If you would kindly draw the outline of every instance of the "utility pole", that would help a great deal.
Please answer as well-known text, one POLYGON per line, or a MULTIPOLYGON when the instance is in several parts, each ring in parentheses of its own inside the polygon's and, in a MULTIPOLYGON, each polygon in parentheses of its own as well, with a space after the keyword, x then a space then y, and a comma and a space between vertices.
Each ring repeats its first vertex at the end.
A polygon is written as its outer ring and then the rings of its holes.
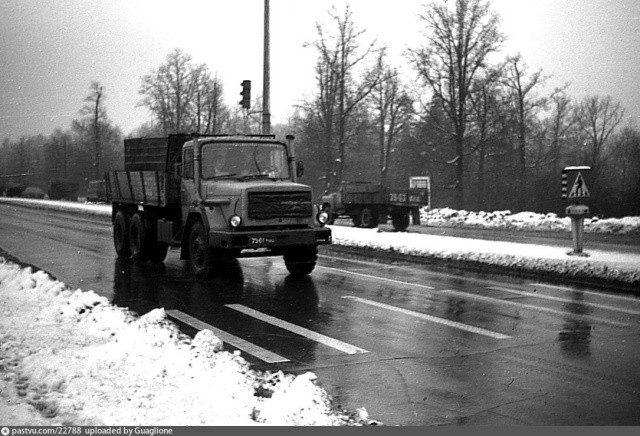
POLYGON ((270 13, 269 0, 264 0, 264 45, 263 68, 263 103, 262 126, 262 134, 271 134, 270 109, 270 34, 269 27, 270 13))

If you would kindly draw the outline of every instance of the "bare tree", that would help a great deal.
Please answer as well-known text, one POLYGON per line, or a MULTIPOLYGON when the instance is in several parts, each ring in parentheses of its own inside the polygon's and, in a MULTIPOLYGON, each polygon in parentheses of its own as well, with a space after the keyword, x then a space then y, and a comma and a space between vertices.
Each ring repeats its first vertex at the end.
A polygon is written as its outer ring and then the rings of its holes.
POLYGON ((476 140, 473 149, 477 156, 478 173, 476 186, 477 190, 477 208, 484 211, 485 201, 486 170, 488 158, 492 156, 490 149, 490 139, 498 128, 501 120, 500 112, 503 106, 501 91, 499 87, 498 78, 502 68, 488 70, 482 77, 477 78, 474 87, 474 92, 470 95, 472 122, 470 130, 476 140))
POLYGON ((202 68, 199 75, 193 78, 198 80, 191 110, 193 119, 191 123, 194 127, 195 131, 199 133, 208 134, 220 133, 226 117, 226 107, 223 101, 223 84, 217 75, 212 76, 206 68, 202 68))
POLYGON ((316 79, 318 86, 318 94, 314 102, 308 106, 314 118, 322 125, 325 161, 325 176, 328 185, 330 182, 334 159, 338 162, 336 177, 338 184, 342 179, 342 174, 346 159, 346 143, 348 139, 349 124, 355 111, 364 101, 379 81, 379 75, 376 68, 362 68, 362 64, 375 50, 375 40, 364 49, 360 49, 360 40, 365 31, 357 30, 350 10, 348 4, 341 16, 334 7, 330 10, 329 14, 335 25, 335 33, 327 34, 319 23, 316 24, 318 39, 310 45, 318 50, 318 60, 316 64, 316 79), (359 79, 355 77, 358 71, 364 71, 359 79))
POLYGON ((520 53, 518 55, 508 58, 505 68, 505 74, 503 78, 503 83, 509 91, 511 103, 515 106, 517 137, 517 145, 516 154, 517 158, 515 175, 519 193, 518 202, 521 210, 525 208, 527 199, 531 198, 527 178, 527 135, 530 130, 530 126, 537 111, 545 105, 547 99, 532 97, 532 93, 538 86, 543 84, 546 78, 542 76, 542 69, 530 74, 528 66, 523 62, 520 53))
POLYGON ((551 174, 555 175, 560 173, 560 165, 562 158, 563 150, 566 145, 568 135, 575 123, 575 118, 571 117, 572 105, 570 97, 566 94, 566 90, 570 84, 567 84, 561 88, 556 88, 549 97, 548 105, 551 110, 551 115, 545 120, 546 130, 550 140, 550 144, 549 157, 551 161, 551 174))
POLYGON ((441 107, 446 116, 447 123, 438 126, 450 136, 455 149, 450 163, 455 166, 456 180, 455 207, 463 209, 464 191, 464 153, 466 132, 469 119, 469 97, 473 90, 474 79, 486 67, 489 54, 498 50, 504 40, 504 36, 499 30, 499 20, 497 15, 491 12, 487 1, 479 0, 456 0, 451 8, 448 0, 438 0, 427 5, 425 14, 420 16, 425 26, 426 43, 421 47, 409 51, 409 58, 419 76, 432 93, 435 100, 441 107))
POLYGON ((412 112, 412 101, 407 92, 400 83, 398 71, 385 64, 383 57, 378 59, 378 68, 381 79, 374 89, 370 96, 377 114, 378 126, 378 142, 380 154, 379 164, 380 168, 380 181, 382 185, 386 185, 391 153, 396 144, 396 138, 409 123, 412 112))
POLYGON ((604 153, 605 144, 621 121, 624 115, 624 111, 619 102, 614 102, 611 97, 588 96, 584 98, 580 104, 575 108, 574 114, 577 125, 580 130, 586 137, 584 153, 587 164, 591 166, 594 179, 599 176, 600 169, 605 158, 604 153))
POLYGON ((95 81, 91 83, 89 95, 84 99, 85 105, 78 111, 83 118, 73 121, 72 126, 75 131, 80 135, 82 142, 90 142, 93 147, 93 176, 96 180, 101 178, 101 172, 103 148, 107 140, 111 130, 111 123, 108 118, 104 104, 105 97, 105 88, 98 82, 95 81))
POLYGON ((139 105, 147 107, 155 117, 165 133, 181 133, 191 128, 192 119, 190 119, 189 109, 194 99, 200 76, 204 66, 193 67, 191 56, 180 49, 176 49, 167 55, 166 62, 151 73, 142 77, 142 83, 139 93, 144 96, 139 105))

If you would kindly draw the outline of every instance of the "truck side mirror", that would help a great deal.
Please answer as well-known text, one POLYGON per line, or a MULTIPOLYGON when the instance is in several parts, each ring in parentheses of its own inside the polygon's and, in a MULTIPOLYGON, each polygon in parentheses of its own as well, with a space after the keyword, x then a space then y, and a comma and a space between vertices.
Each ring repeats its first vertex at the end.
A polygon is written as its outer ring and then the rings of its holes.
POLYGON ((180 177, 182 174, 182 163, 175 163, 174 168, 174 175, 178 177, 180 177))
POLYGON ((302 161, 298 161, 296 164, 296 173, 297 177, 302 177, 304 173, 304 165, 302 161))

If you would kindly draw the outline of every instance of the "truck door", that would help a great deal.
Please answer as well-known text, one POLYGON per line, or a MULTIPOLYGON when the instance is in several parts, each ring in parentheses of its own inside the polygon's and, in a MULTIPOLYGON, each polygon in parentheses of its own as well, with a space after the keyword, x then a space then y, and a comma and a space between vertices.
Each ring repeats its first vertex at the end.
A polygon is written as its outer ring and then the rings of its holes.
POLYGON ((185 148, 183 151, 183 156, 181 190, 181 198, 183 222, 185 221, 188 214, 190 205, 196 200, 195 195, 194 164, 194 152, 193 148, 185 148))

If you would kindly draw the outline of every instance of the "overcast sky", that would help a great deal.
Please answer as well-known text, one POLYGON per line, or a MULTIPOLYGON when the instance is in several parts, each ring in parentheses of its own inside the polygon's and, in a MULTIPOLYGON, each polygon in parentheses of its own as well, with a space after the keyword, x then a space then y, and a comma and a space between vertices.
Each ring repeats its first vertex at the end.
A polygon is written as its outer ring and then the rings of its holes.
MULTIPOLYGON (((107 116, 126 134, 152 118, 145 108, 137 107, 141 77, 161 65, 173 48, 180 48, 192 56, 195 63, 204 63, 223 80, 228 105, 238 104, 241 80, 252 79, 252 98, 262 93, 263 0, 0 0, 0 139, 42 133, 48 136, 57 127, 67 129, 78 114, 92 81, 99 81, 106 89, 107 116)), ((520 53, 532 70, 542 69, 544 74, 553 76, 547 83, 547 90, 571 81, 568 92, 575 100, 590 95, 610 95, 621 102, 628 118, 640 125, 640 0, 494 0, 491 7, 501 16, 501 28, 508 38, 503 55, 520 53)), ((341 11, 344 0, 271 0, 271 108, 273 124, 286 122, 296 104, 314 92, 315 49, 302 46, 316 38, 315 22, 328 22, 327 12, 334 3, 341 11)), ((424 9, 422 0, 350 0, 356 27, 366 30, 363 41, 375 39, 388 46, 395 65, 406 70, 406 82, 416 81, 402 54, 409 47, 416 48, 422 41, 418 16, 424 9)))

